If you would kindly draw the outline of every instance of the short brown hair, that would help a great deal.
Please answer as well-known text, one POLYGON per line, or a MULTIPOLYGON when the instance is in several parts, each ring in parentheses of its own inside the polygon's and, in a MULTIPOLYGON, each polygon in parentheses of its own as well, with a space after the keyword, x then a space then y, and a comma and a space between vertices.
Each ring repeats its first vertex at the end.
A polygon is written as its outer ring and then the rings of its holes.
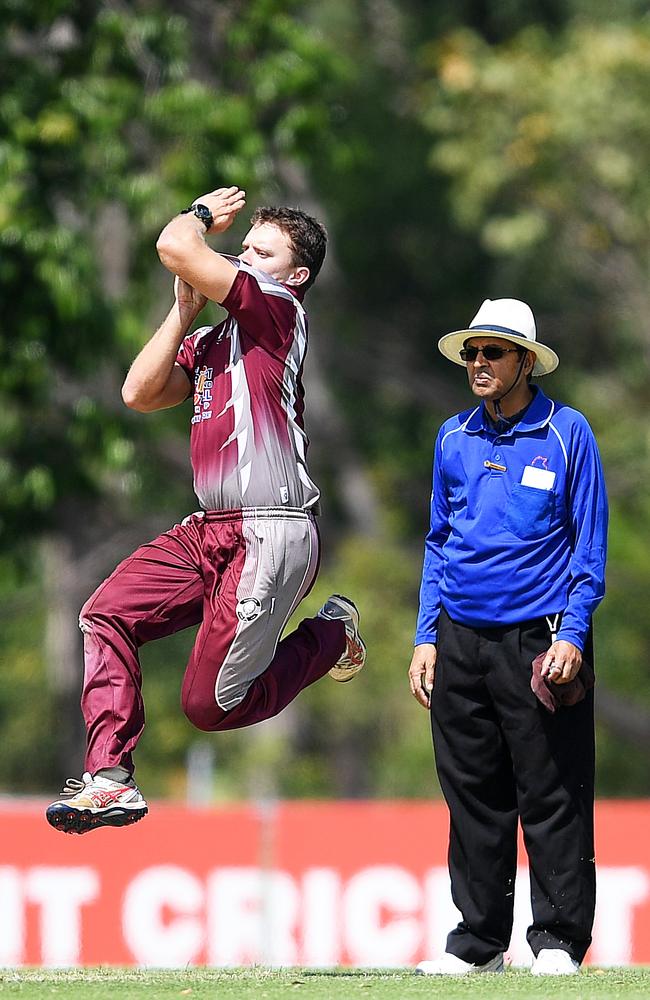
POLYGON ((316 279, 325 258, 327 242, 327 233, 323 225, 317 220, 301 210, 289 207, 262 206, 256 209, 251 219, 251 225, 266 223, 274 224, 288 237, 294 257, 294 264, 309 267, 309 277, 303 286, 305 290, 309 289, 316 279))

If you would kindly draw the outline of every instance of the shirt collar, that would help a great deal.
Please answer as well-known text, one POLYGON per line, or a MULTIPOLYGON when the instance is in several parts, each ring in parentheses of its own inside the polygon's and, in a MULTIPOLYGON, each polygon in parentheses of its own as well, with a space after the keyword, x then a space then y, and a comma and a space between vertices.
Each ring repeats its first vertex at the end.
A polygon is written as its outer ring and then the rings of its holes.
MULTIPOLYGON (((537 385, 531 386, 534 396, 528 408, 520 420, 512 427, 497 433, 500 438, 516 433, 525 433, 540 429, 550 421, 554 408, 554 404, 537 385)), ((494 426, 487 413, 485 403, 482 403, 474 409, 466 420, 462 429, 468 433, 478 433, 484 431, 496 434, 494 426)))

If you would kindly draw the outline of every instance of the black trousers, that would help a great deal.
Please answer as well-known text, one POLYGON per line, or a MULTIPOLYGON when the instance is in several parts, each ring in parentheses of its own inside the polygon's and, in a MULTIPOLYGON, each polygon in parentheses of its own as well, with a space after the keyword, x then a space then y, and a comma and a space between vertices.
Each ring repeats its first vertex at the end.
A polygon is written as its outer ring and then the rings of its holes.
MULTIPOLYGON (((439 624, 437 663, 431 702, 431 717, 437 772, 450 813, 449 865, 453 899, 463 918, 447 939, 447 950, 464 960, 482 964, 508 948, 512 931, 518 818, 521 822, 529 861, 533 922, 526 935, 535 956, 543 948, 561 948, 581 962, 590 943, 595 904, 595 872, 593 826, 594 784, 594 741, 593 690, 579 704, 549 713, 530 690, 531 662, 536 655, 548 649, 552 639, 545 619, 502 628, 476 629, 454 623, 443 610, 439 624)), ((582 657, 594 664, 591 631, 582 657)))

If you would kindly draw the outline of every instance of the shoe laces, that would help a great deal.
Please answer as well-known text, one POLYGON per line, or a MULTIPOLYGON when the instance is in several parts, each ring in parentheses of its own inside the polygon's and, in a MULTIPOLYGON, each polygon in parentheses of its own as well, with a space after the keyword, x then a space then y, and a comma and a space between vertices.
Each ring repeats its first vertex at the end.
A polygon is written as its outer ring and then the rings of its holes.
POLYGON ((62 798, 66 798, 73 797, 85 788, 89 784, 92 782, 92 776, 87 771, 81 779, 73 777, 67 777, 60 794, 62 798))

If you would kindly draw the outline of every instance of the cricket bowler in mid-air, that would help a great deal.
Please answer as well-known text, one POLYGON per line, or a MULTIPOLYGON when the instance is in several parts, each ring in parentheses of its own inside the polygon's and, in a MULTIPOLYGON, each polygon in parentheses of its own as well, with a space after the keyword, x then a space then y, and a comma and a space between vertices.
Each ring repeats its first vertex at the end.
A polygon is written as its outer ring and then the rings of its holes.
POLYGON ((174 276, 175 301, 168 315, 134 361, 121 391, 126 405, 143 413, 188 403, 194 485, 201 509, 126 558, 92 595, 81 610, 85 667, 81 704, 87 730, 86 770, 81 780, 69 778, 59 798, 46 809, 50 825, 67 833, 84 833, 102 826, 125 826, 144 818, 148 806, 135 782, 133 754, 145 724, 138 650, 145 642, 200 625, 182 683, 182 708, 198 729, 211 732, 248 726, 276 715, 306 687, 328 673, 337 681, 348 681, 363 667, 366 656, 357 609, 350 599, 333 594, 314 618, 304 619, 293 633, 279 641, 286 622, 315 582, 321 552, 317 522, 319 492, 308 471, 302 373, 307 344, 307 319, 302 300, 319 273, 326 251, 326 231, 318 221, 294 207, 257 208, 238 258, 214 251, 204 237, 224 234, 245 205, 245 192, 234 186, 205 194, 167 224, 156 245, 162 263, 174 276), (222 323, 189 331, 208 300, 222 304, 228 315, 222 323))

